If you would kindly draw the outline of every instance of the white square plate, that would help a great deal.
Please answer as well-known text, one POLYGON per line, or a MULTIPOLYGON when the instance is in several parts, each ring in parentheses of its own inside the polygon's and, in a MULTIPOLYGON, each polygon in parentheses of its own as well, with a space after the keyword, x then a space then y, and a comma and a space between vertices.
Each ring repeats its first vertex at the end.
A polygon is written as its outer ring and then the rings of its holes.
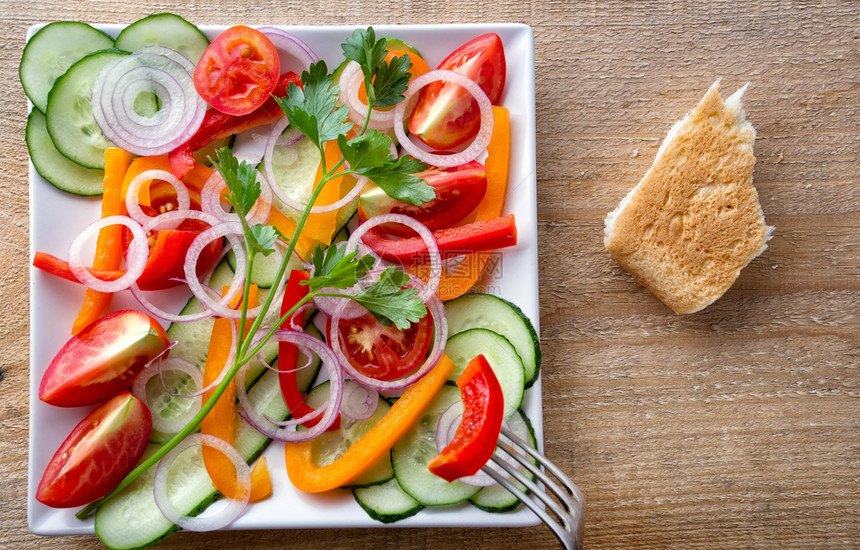
MULTIPOLYGON (((516 215, 519 244, 501 253, 493 273, 483 282, 485 290, 516 303, 539 329, 536 204, 534 57, 533 33, 528 26, 517 24, 470 24, 466 25, 374 26, 378 36, 400 38, 418 49, 432 68, 458 46, 484 33, 495 32, 503 39, 507 62, 507 79, 502 104, 510 110, 512 131, 512 160, 505 211, 516 215)), ((57 278, 31 267, 31 348, 28 516, 30 530, 39 535, 93 534, 93 520, 79 521, 73 516, 77 509, 60 510, 41 505, 33 496, 50 457, 89 409, 59 409, 38 400, 38 386, 47 365, 66 341, 83 296, 83 287, 57 278)), ((324 527, 383 527, 359 508, 348 490, 319 495, 303 494, 292 487, 285 473, 282 445, 272 444, 265 452, 272 473, 273 497, 250 506, 245 514, 232 525, 231 529, 317 528, 324 527)), ((31 256, 37 249, 66 259, 70 241, 81 229, 99 217, 100 199, 83 198, 61 192, 41 178, 31 164, 29 169, 30 191, 30 238, 31 256)), ((392 526, 429 527, 493 527, 534 525, 540 521, 527 509, 505 514, 489 514, 468 505, 427 509, 392 526)), ((340 45, 355 28, 345 27, 284 27, 307 42, 332 69, 343 59, 340 45)), ((541 380, 526 393, 523 408, 532 421, 542 448, 541 380)), ((130 296, 118 295, 112 305, 114 309, 138 307, 130 296)), ((225 27, 200 26, 211 40, 225 27)), ((122 27, 116 24, 98 27, 115 36, 122 27)), ((188 297, 177 293, 177 311, 188 297)), ((28 40, 39 27, 32 27, 27 34, 28 40)))

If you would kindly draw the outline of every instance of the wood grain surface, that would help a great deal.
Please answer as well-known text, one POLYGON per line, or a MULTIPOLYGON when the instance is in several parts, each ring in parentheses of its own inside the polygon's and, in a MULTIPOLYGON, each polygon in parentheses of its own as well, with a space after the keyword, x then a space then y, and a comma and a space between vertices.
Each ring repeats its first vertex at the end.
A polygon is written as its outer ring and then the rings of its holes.
MULTIPOLYGON (((148 12, 174 11, 194 22, 264 24, 523 22, 533 27, 536 47, 537 163, 545 450, 582 488, 588 503, 586 548, 860 548, 860 2, 752 1, 581 2, 504 0, 454 5, 435 0, 388 3, 363 1, 52 1, 4 2, 0 12, 0 73, 7 89, 0 99, 0 159, 5 170, 0 192, 0 304, 0 484, 0 547, 30 550, 40 548, 100 548, 96 537, 39 538, 28 532, 26 521, 28 413, 28 181, 24 129, 27 103, 16 76, 27 26, 51 20, 130 23, 148 12), (755 181, 767 221, 777 229, 767 251, 749 265, 723 299, 696 315, 676 316, 639 285, 611 259, 602 244, 603 218, 646 172, 665 133, 719 77, 726 93, 750 81, 744 107, 757 131, 755 181)), ((541 526, 527 529, 401 529, 264 531, 174 535, 159 545, 163 548, 499 548, 518 540, 532 548, 556 548, 554 538, 541 526)))

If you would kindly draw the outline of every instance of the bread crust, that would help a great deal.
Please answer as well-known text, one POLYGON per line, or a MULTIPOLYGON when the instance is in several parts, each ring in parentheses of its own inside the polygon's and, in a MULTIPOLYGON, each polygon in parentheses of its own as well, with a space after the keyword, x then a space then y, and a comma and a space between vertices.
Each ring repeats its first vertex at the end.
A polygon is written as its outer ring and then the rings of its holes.
POLYGON ((718 80, 709 89, 697 106, 673 127, 660 149, 652 166, 637 186, 607 218, 605 245, 613 257, 640 282, 676 313, 693 313, 716 301, 735 281, 743 267, 764 250, 772 229, 766 226, 752 177, 755 160, 753 149, 755 131, 744 115, 740 100, 744 87, 725 102, 720 98, 718 80))

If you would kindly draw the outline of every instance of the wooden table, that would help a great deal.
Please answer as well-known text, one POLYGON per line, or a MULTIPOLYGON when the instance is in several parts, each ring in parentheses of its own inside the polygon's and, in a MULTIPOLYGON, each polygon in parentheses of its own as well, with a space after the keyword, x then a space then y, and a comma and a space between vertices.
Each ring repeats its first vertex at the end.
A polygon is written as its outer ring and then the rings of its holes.
MULTIPOLYGON (((589 548, 860 547, 860 206, 860 4, 849 2, 532 2, 504 1, 457 7, 438 2, 224 2, 64 2, 53 0, 6 4, 0 16, 3 26, 0 71, 8 87, 0 100, 0 154, 6 171, 0 194, 1 303, 0 474, 5 494, 0 501, 0 546, 27 550, 46 547, 99 548, 95 537, 45 539, 30 535, 26 527, 28 335, 28 221, 27 154, 23 140, 26 104, 16 73, 27 25, 57 18, 92 22, 130 22, 151 11, 174 11, 196 22, 268 24, 422 23, 507 21, 531 24, 535 34, 541 311, 546 453, 570 473, 585 493, 589 507, 585 543, 589 548), (610 259, 602 244, 603 218, 644 174, 669 126, 695 104, 714 79, 722 77, 725 94, 750 81, 745 100, 747 115, 757 129, 755 182, 766 218, 777 229, 767 251, 749 265, 723 299, 698 314, 676 317, 610 259)), ((530 547, 554 548, 554 540, 542 526, 525 530, 395 529, 175 534, 161 548, 454 548, 503 547, 518 539, 530 547)))

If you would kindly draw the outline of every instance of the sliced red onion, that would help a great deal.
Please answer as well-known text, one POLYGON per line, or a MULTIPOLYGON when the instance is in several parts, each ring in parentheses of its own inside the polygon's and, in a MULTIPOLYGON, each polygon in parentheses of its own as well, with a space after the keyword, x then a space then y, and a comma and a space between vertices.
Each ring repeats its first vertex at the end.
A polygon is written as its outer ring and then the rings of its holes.
MULTIPOLYGON (((232 319, 238 319, 242 316, 240 310, 230 308, 228 304, 236 294, 239 289, 243 288, 246 269, 246 261, 245 256, 241 251, 241 242, 238 236, 244 234, 240 222, 226 222, 209 228, 200 233, 192 242, 187 253, 184 268, 186 279, 190 290, 201 302, 205 308, 219 316, 232 319), (225 236, 237 251, 235 273, 230 285, 230 291, 219 300, 212 297, 205 289, 196 274, 196 265, 203 250, 211 241, 225 236)), ((262 306, 260 305, 247 311, 247 318, 255 317, 259 312, 262 306)))
POLYGON ((146 236, 139 223, 129 217, 116 215, 102 218, 86 227, 73 239, 69 249, 69 267, 78 280, 89 288, 100 292, 113 293, 130 287, 143 273, 148 257, 149 248, 146 236), (87 239, 102 228, 117 224, 126 226, 130 229, 133 237, 126 256, 126 274, 113 281, 103 281, 92 275, 82 262, 81 257, 82 248, 87 239))
POLYGON ((308 441, 327 430, 338 416, 342 404, 344 382, 343 373, 331 349, 321 341, 303 332, 284 330, 279 330, 275 333, 275 337, 278 341, 291 343, 305 350, 318 356, 327 372, 330 382, 330 395, 322 417, 318 423, 307 430, 297 431, 292 427, 280 427, 255 410, 243 388, 243 384, 237 384, 237 397, 241 405, 238 414, 262 434, 272 439, 294 442, 308 441))
POLYGON ((425 286, 419 293, 419 297, 425 304, 430 297, 435 295, 441 280, 442 268, 438 246, 432 233, 427 227, 411 217, 400 214, 386 214, 370 218, 358 227, 350 236, 347 242, 347 251, 356 250, 364 234, 373 227, 387 223, 399 223, 407 226, 416 231, 426 244, 430 258, 430 277, 425 286))
POLYGON ((309 45, 294 35, 280 28, 264 26, 257 29, 268 37, 276 48, 279 50, 281 72, 288 70, 292 70, 299 74, 309 69, 310 65, 319 61, 317 54, 311 49, 309 45), (296 62, 295 64, 287 62, 286 57, 292 57, 296 62))
MULTIPOLYGON (((328 332, 331 349, 341 366, 352 379, 378 391, 385 391, 401 389, 411 385, 425 375, 439 360, 443 354, 448 332, 448 323, 441 300, 433 293, 426 304, 428 314, 432 316, 433 326, 433 343, 426 359, 413 373, 405 377, 389 381, 380 381, 359 372, 353 367, 341 346, 339 324, 342 318, 341 313, 348 303, 344 302, 334 311, 328 332)), ((423 285, 423 281, 414 277, 410 279, 410 284, 423 285)))
MULTIPOLYGON (((201 210, 225 222, 239 222, 238 214, 226 212, 222 206, 222 197, 227 185, 220 173, 215 169, 207 180, 201 191, 201 210)), ((261 193, 254 205, 245 217, 249 223, 264 223, 268 220, 272 206, 272 189, 265 177, 257 171, 257 179, 260 185, 261 193)))
MULTIPOLYGON (((272 131, 267 142, 264 157, 264 164, 266 177, 270 183, 271 190, 277 198, 287 206, 298 211, 304 211, 306 204, 302 204, 292 199, 278 182, 274 169, 274 150, 282 136, 286 136, 284 132, 290 123, 285 116, 272 126, 272 131)), ((330 212, 340 209, 355 200, 369 180, 364 177, 357 177, 355 186, 342 198, 328 205, 314 206, 309 211, 313 214, 330 212)), ((302 138, 287 136, 287 143, 281 146, 287 147, 292 146, 302 138)))
POLYGON ((206 104, 196 91, 193 80, 194 64, 176 51, 160 46, 148 46, 109 65, 99 72, 94 83, 92 94, 92 113, 99 127, 108 139, 118 146, 136 155, 157 155, 169 152, 190 139, 199 128, 205 115, 206 104), (158 111, 150 117, 138 114, 134 109, 135 100, 141 92, 156 95, 159 105, 158 111))
MULTIPOLYGON (((365 124, 368 105, 360 100, 358 93, 364 82, 364 73, 356 61, 350 61, 342 71, 339 81, 339 98, 341 103, 349 107, 349 117, 356 125, 361 126, 365 124)), ((395 119, 394 110, 382 111, 384 110, 373 109, 370 116, 370 120, 367 124, 367 128, 385 130, 392 128, 395 119)))
POLYGON ((153 230, 172 229, 178 227, 183 221, 190 219, 204 222, 212 226, 218 225, 221 221, 216 217, 200 211, 194 210, 171 210, 150 218, 143 226, 143 230, 146 234, 153 230))
POLYGON ((478 158, 488 145, 493 132, 493 121, 492 106, 487 96, 479 86, 471 79, 455 71, 437 69, 424 74, 414 79, 410 84, 403 100, 396 105, 394 111, 394 126, 395 134, 402 148, 414 157, 428 164, 439 167, 452 167, 464 164, 478 158), (410 114, 415 102, 410 100, 426 85, 438 81, 451 82, 465 88, 476 100, 480 108, 481 120, 481 126, 478 134, 467 148, 461 152, 455 154, 445 155, 430 153, 416 145, 403 129, 408 106, 410 114))
POLYGON ((352 380, 347 380, 344 384, 344 393, 341 408, 341 413, 345 416, 355 421, 362 421, 367 420, 373 416, 378 408, 379 398, 379 392, 373 389, 358 383, 352 380))
POLYGON ((152 410, 153 406, 149 401, 146 389, 149 380, 155 376, 159 376, 163 388, 168 395, 194 400, 194 405, 188 407, 185 414, 169 421, 156 414, 152 414, 152 424, 154 429, 169 434, 178 433, 199 410, 202 403, 201 394, 182 395, 171 392, 167 387, 164 377, 164 370, 176 370, 188 375, 194 382, 197 388, 201 388, 203 380, 203 375, 198 367, 189 361, 181 358, 170 357, 151 362, 149 366, 136 376, 131 391, 152 410))
POLYGON ((139 174, 130 181, 126 193, 126 209, 131 217, 143 225, 154 218, 144 213, 139 204, 139 199, 140 189, 143 184, 155 180, 162 180, 172 186, 176 192, 179 211, 186 211, 190 209, 190 195, 185 185, 170 172, 162 170, 148 170, 139 174))
POLYGON ((209 434, 194 433, 188 436, 165 456, 159 463, 155 471, 154 484, 154 499, 159 509, 166 519, 186 530, 199 532, 219 529, 229 525, 243 513, 250 498, 251 484, 250 468, 241 455, 234 447, 222 439, 209 434), (216 449, 225 455, 234 466, 237 477, 237 491, 239 499, 226 499, 228 503, 220 512, 212 516, 192 517, 184 515, 176 509, 168 494, 169 481, 171 466, 180 454, 193 446, 202 446, 204 445, 216 449))

